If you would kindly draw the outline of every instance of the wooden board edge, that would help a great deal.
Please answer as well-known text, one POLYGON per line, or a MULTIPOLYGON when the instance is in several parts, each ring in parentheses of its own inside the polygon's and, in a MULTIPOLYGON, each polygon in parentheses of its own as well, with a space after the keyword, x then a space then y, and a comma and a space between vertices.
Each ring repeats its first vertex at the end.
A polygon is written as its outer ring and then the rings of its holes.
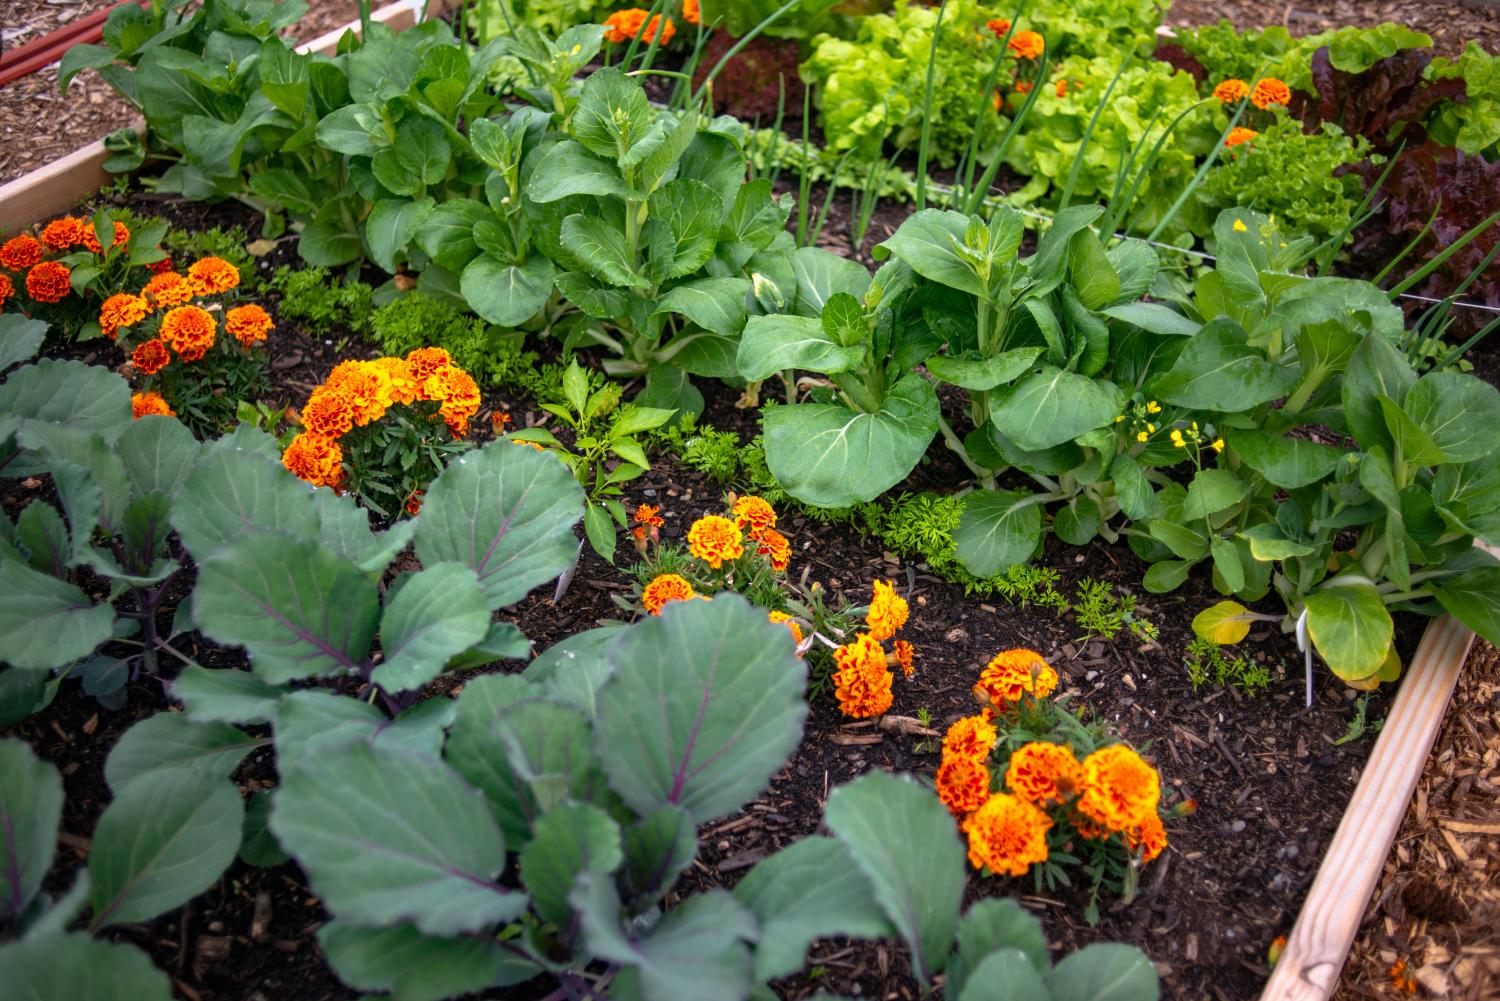
MULTIPOLYGON (((9 236, 44 219, 69 211, 81 200, 111 182, 113 176, 104 171, 103 164, 110 154, 101 139, 0 186, 0 234, 9 236)), ((417 23, 419 12, 428 17, 437 16, 447 9, 447 0, 398 0, 372 13, 372 19, 399 32, 417 23)), ((297 51, 332 54, 345 31, 359 32, 360 23, 356 20, 298 46, 297 51)), ((144 124, 137 118, 123 127, 139 130, 144 124)))
MULTIPOLYGON (((1347 957, 1445 717, 1460 672, 1473 645, 1476 635, 1448 614, 1428 624, 1394 702, 1277 963, 1260 996, 1261 1001, 1327 1001, 1337 987, 1347 957)), ((1492 555, 1500 557, 1500 550, 1482 545, 1492 555)))

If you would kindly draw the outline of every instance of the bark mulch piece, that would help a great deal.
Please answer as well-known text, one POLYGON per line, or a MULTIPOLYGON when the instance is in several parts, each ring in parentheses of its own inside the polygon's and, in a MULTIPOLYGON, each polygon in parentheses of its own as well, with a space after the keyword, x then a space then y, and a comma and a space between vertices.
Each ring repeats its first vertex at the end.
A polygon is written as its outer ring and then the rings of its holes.
POLYGON ((1500 803, 1500 651, 1480 640, 1460 676, 1451 711, 1437 741, 1371 903, 1336 996, 1336 1001, 1376 1001, 1417 995, 1463 1001, 1500 998, 1500 803), (1399 979, 1414 981, 1414 993, 1398 985, 1392 970, 1400 963, 1399 979))

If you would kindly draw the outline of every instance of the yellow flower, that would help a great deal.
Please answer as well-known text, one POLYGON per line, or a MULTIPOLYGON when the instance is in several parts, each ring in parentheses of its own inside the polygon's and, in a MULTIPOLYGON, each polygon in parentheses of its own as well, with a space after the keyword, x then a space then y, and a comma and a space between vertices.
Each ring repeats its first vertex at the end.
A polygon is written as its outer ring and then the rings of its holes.
POLYGON ((1211 445, 1215 452, 1221 452, 1225 446, 1225 441, 1221 438, 1217 438, 1211 445))
POLYGON ((896 593, 891 582, 876 580, 874 584, 874 595, 867 614, 866 619, 872 637, 880 642, 889 639, 906 623, 909 616, 908 603, 896 593))
POLYGON ((1146 426, 1149 433, 1155 433, 1157 429, 1153 423, 1148 422, 1146 426))
POLYGON ((1151 400, 1146 405, 1147 414, 1154 414, 1162 412, 1162 408, 1157 401, 1151 400))
POLYGON ((1136 437, 1138 442, 1144 442, 1148 441, 1149 437, 1148 433, 1143 431, 1138 433, 1136 437))
POLYGON ((1236 232, 1246 232, 1248 228, 1241 219, 1236 218, 1233 223, 1233 230, 1236 232))
POLYGON ((1125 415, 1121 414, 1123 415, 1118 415, 1115 419, 1115 423, 1122 423, 1125 419, 1125 415))
POLYGON ((803 635, 799 625, 788 613, 773 610, 768 613, 768 620, 774 624, 785 624, 792 634, 795 643, 799 645, 803 642, 803 635))

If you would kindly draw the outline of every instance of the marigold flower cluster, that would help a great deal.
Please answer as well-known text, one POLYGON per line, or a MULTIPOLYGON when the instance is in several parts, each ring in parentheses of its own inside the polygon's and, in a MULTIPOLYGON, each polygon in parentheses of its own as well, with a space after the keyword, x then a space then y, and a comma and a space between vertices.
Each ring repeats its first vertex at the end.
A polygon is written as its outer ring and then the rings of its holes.
POLYGON ((441 404, 438 413, 456 439, 468 435, 468 421, 479 410, 480 394, 476 382, 454 363, 442 348, 418 348, 404 358, 386 357, 371 361, 349 360, 335 367, 323 384, 314 389, 301 412, 302 431, 283 453, 283 465, 299 477, 313 484, 338 488, 343 481, 343 450, 338 440, 355 429, 378 421, 394 406, 432 400, 441 404))
POLYGON ((990 679, 975 686, 975 694, 988 705, 978 714, 961 718, 948 727, 935 780, 938 796, 954 815, 967 839, 970 864, 993 873, 1020 876, 1049 857, 1048 832, 1056 830, 1065 841, 1069 836, 1112 843, 1144 861, 1155 859, 1167 846, 1167 837, 1159 812, 1160 780, 1156 770, 1125 743, 1100 746, 1080 761, 1069 744, 1049 739, 1031 740, 1010 751, 992 772, 991 759, 1001 747, 995 707, 1004 709, 1027 693, 1041 699, 1040 689, 1056 687, 1055 671, 1046 686, 1042 685, 1044 661, 1032 651, 1014 650, 997 655, 983 671, 990 679))
MULTIPOLYGON (((49 260, 47 255, 59 255, 81 247, 95 254, 104 253, 90 220, 69 216, 48 222, 38 236, 22 233, 0 244, 0 268, 14 274, 0 274, 0 308, 22 288, 33 303, 54 305, 72 294, 73 267, 61 260, 49 260)), ((123 222, 114 221, 112 247, 128 244, 131 232, 123 222)))
POLYGON ((614 12, 605 19, 604 26, 608 29, 605 34, 606 41, 620 43, 636 39, 648 44, 652 42, 661 28, 660 46, 669 44, 676 33, 676 28, 671 18, 665 18, 664 27, 662 14, 651 15, 646 9, 632 8, 614 12))
POLYGON ((896 633, 909 620, 909 606, 889 581, 875 580, 873 587, 873 596, 865 617, 866 632, 857 633, 853 640, 835 650, 833 681, 841 712, 855 719, 877 717, 888 711, 892 704, 893 667, 900 667, 904 677, 910 677, 914 669, 914 647, 905 640, 894 639, 896 633), (883 645, 886 640, 892 640, 892 650, 888 654, 883 645))

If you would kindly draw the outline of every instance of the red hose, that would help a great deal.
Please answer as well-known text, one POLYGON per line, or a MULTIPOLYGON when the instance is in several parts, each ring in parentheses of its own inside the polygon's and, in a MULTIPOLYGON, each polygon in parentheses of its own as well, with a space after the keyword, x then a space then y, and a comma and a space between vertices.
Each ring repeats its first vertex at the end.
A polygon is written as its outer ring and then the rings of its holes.
POLYGON ((0 53, 0 86, 13 82, 56 62, 74 45, 95 43, 102 39, 104 23, 114 8, 133 2, 144 7, 150 0, 121 0, 107 7, 72 21, 11 51, 0 53))

